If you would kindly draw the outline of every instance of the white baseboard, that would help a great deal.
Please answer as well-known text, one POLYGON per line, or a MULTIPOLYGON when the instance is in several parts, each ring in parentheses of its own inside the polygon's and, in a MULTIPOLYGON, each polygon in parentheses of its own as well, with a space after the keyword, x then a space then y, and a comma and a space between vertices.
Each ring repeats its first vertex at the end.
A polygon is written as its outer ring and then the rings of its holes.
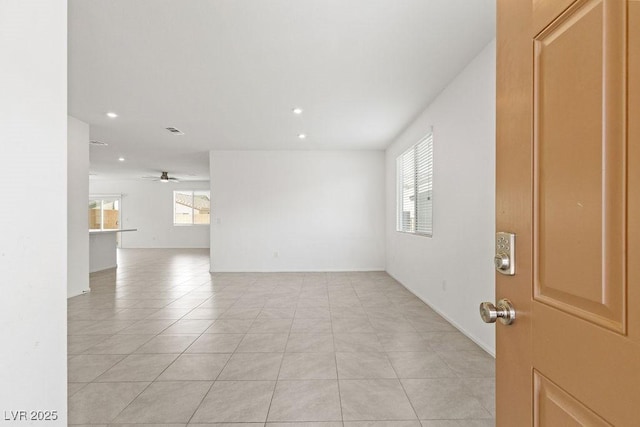
POLYGON ((491 349, 483 343, 478 341, 478 340, 461 326, 442 312, 429 301, 423 298, 419 295, 412 289, 403 283, 397 278, 392 274, 387 271, 387 273, 411 293, 442 317, 460 332, 476 344, 486 352, 495 358, 495 349, 491 349))
POLYGON ((67 299, 69 299, 77 296, 84 295, 90 293, 90 288, 82 290, 80 292, 73 294, 68 294, 67 299))
POLYGON ((210 270, 210 273, 323 273, 336 272, 340 273, 345 272, 383 272, 386 270, 381 267, 373 267, 371 268, 361 268, 339 269, 332 268, 330 269, 301 269, 279 270, 272 269, 258 270, 245 270, 247 269, 239 270, 210 270))

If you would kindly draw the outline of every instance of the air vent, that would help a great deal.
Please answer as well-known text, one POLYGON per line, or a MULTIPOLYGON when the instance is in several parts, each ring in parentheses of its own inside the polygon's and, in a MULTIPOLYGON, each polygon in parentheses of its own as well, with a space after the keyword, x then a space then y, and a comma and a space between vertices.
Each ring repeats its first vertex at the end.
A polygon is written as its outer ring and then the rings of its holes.
POLYGON ((175 135, 184 135, 184 132, 180 131, 180 130, 174 127, 167 127, 166 129, 170 132, 175 135))
POLYGON ((108 144, 104 142, 96 140, 91 140, 88 142, 92 145, 99 146, 108 146, 108 144))

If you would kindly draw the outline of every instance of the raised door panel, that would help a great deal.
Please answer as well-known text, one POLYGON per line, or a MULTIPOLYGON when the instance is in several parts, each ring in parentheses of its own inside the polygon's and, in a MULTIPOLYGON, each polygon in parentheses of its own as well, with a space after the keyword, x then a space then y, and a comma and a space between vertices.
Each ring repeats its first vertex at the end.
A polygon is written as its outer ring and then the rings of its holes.
POLYGON ((555 427, 559 426, 568 427, 581 427, 585 426, 600 427, 610 427, 611 425, 542 375, 538 372, 534 370, 534 406, 535 410, 534 421, 534 427, 555 427))
POLYGON ((588 0, 576 2, 534 38, 534 299, 581 318, 621 333, 626 331, 625 301, 626 291, 625 251, 626 219, 625 190, 626 170, 626 127, 624 110, 626 103, 626 51, 625 40, 626 16, 623 1, 588 0))
POLYGON ((546 26, 565 11, 570 5, 577 0, 532 0, 533 29, 535 33, 542 31, 546 26))
POLYGON ((640 419, 640 346, 622 335, 592 324, 542 303, 534 303, 532 316, 534 317, 532 338, 533 342, 533 364, 535 369, 575 399, 612 425, 619 426, 637 426, 640 419))

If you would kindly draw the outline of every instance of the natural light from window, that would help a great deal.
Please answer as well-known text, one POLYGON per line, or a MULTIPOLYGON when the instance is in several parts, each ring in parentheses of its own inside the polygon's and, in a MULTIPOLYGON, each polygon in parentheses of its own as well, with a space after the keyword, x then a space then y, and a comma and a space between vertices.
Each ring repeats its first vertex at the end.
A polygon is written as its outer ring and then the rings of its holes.
POLYGON ((181 190, 179 191, 174 191, 173 203, 174 209, 174 225, 205 225, 210 224, 210 192, 206 190, 181 190))
POLYGON ((120 201, 119 197, 90 196, 88 209, 89 217, 89 230, 111 230, 120 228, 120 220, 119 216, 120 210, 120 201))
POLYGON ((432 218, 433 214, 433 132, 429 134, 407 150, 397 158, 397 184, 398 192, 397 231, 428 236, 432 236, 433 230, 432 218))

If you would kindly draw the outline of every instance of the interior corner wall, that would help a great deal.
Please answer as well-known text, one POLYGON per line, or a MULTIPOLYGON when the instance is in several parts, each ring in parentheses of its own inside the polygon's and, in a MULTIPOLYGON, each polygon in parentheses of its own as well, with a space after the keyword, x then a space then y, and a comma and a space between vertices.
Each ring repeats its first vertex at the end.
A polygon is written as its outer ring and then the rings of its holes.
POLYGON ((483 323, 478 313, 478 304, 483 301, 494 301, 494 271, 493 267, 495 220, 495 42, 493 41, 467 66, 386 151, 386 266, 389 273, 463 332, 489 352, 495 354, 494 328, 483 323), (396 232, 397 209, 396 157, 426 134, 433 125, 434 145, 433 211, 433 238, 396 232))
POLYGON ((176 183, 164 183, 157 181, 147 180, 121 179, 117 180, 107 179, 91 179, 89 185, 89 191, 91 195, 102 194, 122 194, 121 205, 121 223, 120 228, 132 228, 138 231, 124 232, 120 235, 120 247, 125 248, 209 248, 209 225, 177 226, 173 225, 173 190, 209 190, 209 181, 187 181, 176 183))
POLYGON ((0 293, 3 299, 0 314, 0 408, 3 425, 30 425, 67 426, 67 353, 66 320, 67 264, 67 2, 63 0, 38 1, 2 0, 0 4, 0 55, 3 59, 0 69, 0 120, 2 127, 0 165, 0 193, 3 199, 0 214, 0 293), (44 422, 12 420, 12 415, 21 410, 55 411, 55 421, 44 422))
POLYGON ((67 231, 68 235, 67 280, 67 297, 73 297, 89 290, 89 235, 88 212, 89 180, 89 125, 69 115, 68 122, 67 150, 68 154, 67 173, 67 231))
POLYGON ((211 243, 211 269, 216 272, 327 271, 349 271, 384 270, 384 151, 211 151, 210 157, 212 208, 211 243))

